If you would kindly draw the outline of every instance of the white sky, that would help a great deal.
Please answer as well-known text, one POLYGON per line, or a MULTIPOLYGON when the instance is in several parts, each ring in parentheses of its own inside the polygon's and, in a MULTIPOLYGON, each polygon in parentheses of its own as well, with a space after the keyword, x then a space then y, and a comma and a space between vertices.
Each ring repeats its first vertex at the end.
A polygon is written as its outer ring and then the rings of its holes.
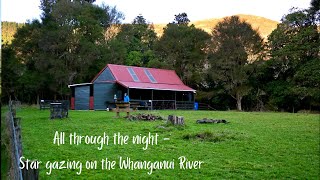
MULTIPOLYGON (((114 6, 126 16, 124 22, 131 22, 137 15, 141 14, 145 17, 147 21, 155 23, 165 23, 172 22, 175 14, 186 12, 190 20, 192 21, 211 18, 216 18, 238 14, 248 14, 262 16, 274 20, 279 21, 283 15, 288 13, 290 8, 295 7, 304 8, 308 8, 311 0, 97 0, 95 4, 100 4, 103 2, 108 5, 114 6)), ((29 19, 39 19, 41 12, 39 8, 40 4, 40 0, 1 0, 1 21, 25 22, 29 19)))

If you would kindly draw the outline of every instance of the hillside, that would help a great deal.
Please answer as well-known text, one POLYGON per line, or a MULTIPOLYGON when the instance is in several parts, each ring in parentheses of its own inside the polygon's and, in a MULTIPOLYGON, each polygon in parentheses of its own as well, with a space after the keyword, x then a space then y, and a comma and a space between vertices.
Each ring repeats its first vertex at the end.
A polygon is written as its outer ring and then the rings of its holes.
MULTIPOLYGON (((278 22, 262 17, 251 15, 246 15, 240 14, 236 16, 239 16, 241 20, 244 20, 251 24, 254 29, 258 29, 259 32, 264 39, 267 39, 267 37, 277 26, 278 22)), ((195 27, 200 28, 211 34, 212 29, 213 29, 218 22, 223 20, 223 18, 210 18, 212 19, 208 19, 196 21, 190 21, 192 22, 190 23, 195 25, 195 27)), ((165 24, 154 24, 154 28, 156 32, 159 36, 161 36, 163 32, 163 28, 167 25, 165 24)))
POLYGON ((2 44, 11 44, 11 43, 18 28, 22 27, 24 25, 23 23, 9 22, 3 21, 5 22, 1 22, 2 39, 2 44))
MULTIPOLYGON (((241 14, 237 16, 239 16, 241 20, 245 20, 246 21, 252 25, 254 29, 258 29, 261 35, 264 39, 267 39, 267 37, 276 27, 278 23, 278 22, 262 17, 251 15, 243 15, 241 14)), ((24 24, 12 22, 2 22, 2 44, 6 44, 6 43, 10 44, 13 39, 13 36, 18 28, 23 26, 24 24)), ((212 19, 208 19, 196 21, 192 21, 191 24, 193 24, 198 28, 200 28, 211 34, 211 31, 219 21, 220 21, 224 18, 210 18, 212 19)), ((165 24, 154 24, 154 28, 156 33, 160 36, 161 36, 163 32, 163 28, 167 25, 165 24)))

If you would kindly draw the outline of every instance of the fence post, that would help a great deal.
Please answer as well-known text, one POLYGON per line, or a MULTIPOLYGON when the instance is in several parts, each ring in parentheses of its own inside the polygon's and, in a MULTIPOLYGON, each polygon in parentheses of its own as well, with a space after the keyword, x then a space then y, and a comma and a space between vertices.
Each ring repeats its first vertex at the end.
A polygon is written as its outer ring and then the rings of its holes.
POLYGON ((151 110, 153 110, 153 100, 151 100, 151 110))
POLYGON ((15 134, 18 152, 19 157, 23 156, 22 155, 22 148, 21 135, 21 131, 20 122, 21 118, 14 118, 15 132, 16 136, 15 134))
MULTIPOLYGON (((23 169, 22 172, 22 179, 25 180, 38 180, 39 178, 39 169, 23 169)), ((30 167, 32 162, 29 161, 28 163, 28 167, 30 167)), ((26 164, 27 162, 25 161, 24 163, 26 164)))
POLYGON ((19 128, 18 123, 19 125, 18 118, 15 123, 14 116, 15 115, 13 112, 12 101, 9 101, 9 112, 7 118, 7 125, 9 132, 10 148, 11 153, 10 154, 12 162, 11 173, 12 171, 11 177, 12 175, 13 179, 17 179, 22 180, 22 174, 21 170, 19 166, 20 162, 20 158, 22 154, 22 149, 19 149, 18 141, 19 137, 17 135, 15 124, 16 124, 19 128))
MULTIPOLYGON (((9 111, 7 114, 6 120, 6 124, 8 129, 8 133, 10 144, 10 158, 12 161, 12 165, 10 171, 10 179, 21 180, 25 179, 28 180, 38 180, 39 174, 39 169, 30 169, 28 170, 24 169, 20 169, 20 157, 22 157, 22 151, 21 130, 21 124, 20 126, 21 119, 20 117, 16 117, 16 112, 17 104, 19 104, 18 100, 14 102, 10 100, 9 103, 9 111)), ((31 162, 30 161, 29 164, 29 168, 31 164, 31 162)))

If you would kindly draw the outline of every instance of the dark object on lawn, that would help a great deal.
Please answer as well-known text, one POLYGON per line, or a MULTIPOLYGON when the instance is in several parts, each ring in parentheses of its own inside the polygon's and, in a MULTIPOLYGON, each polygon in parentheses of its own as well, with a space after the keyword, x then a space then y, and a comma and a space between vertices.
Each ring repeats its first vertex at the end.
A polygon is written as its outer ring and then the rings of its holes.
POLYGON ((68 100, 40 100, 39 107, 40 105, 40 110, 49 109, 51 108, 51 103, 61 103, 68 108, 69 108, 70 104, 68 100))
POLYGON ((162 120, 164 119, 160 116, 158 116, 151 114, 146 114, 140 113, 136 115, 131 115, 127 117, 130 120, 137 120, 152 121, 158 120, 162 120))
POLYGON ((205 118, 201 120, 198 120, 195 122, 199 124, 200 122, 200 124, 205 123, 224 123, 225 124, 230 123, 223 119, 207 119, 205 118))
POLYGON ((68 105, 64 103, 59 102, 57 103, 50 103, 50 119, 61 118, 59 119, 64 118, 68 118, 68 105))
POLYGON ((174 125, 184 125, 184 117, 182 116, 169 115, 168 118, 168 122, 170 122, 174 125))

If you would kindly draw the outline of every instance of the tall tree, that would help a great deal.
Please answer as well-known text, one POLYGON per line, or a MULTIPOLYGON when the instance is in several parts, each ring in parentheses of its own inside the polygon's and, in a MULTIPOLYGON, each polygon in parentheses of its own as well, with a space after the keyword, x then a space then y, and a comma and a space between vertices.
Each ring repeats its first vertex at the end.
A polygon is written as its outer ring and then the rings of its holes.
POLYGON ((114 8, 104 5, 101 7, 91 4, 94 1, 75 0, 77 1, 65 0, 42 0, 41 7, 43 11, 41 22, 37 21, 30 22, 20 29, 19 29, 12 46, 16 54, 17 59, 24 67, 20 78, 23 86, 31 86, 25 89, 31 90, 34 98, 42 92, 52 92, 51 94, 59 95, 64 99, 71 91, 66 87, 69 84, 89 81, 100 68, 107 63, 105 51, 106 46, 104 32, 114 23, 118 23, 122 15, 114 8))
POLYGON ((55 3, 49 17, 49 22, 48 20, 42 29, 41 37, 39 40, 39 53, 37 53, 37 66, 42 69, 47 69, 48 73, 53 77, 53 82, 50 87, 52 91, 56 92, 61 95, 66 94, 69 92, 67 85, 77 82, 85 81, 94 74, 89 71, 101 58, 104 38, 103 33, 104 29, 110 25, 108 14, 102 8, 83 1, 74 1, 62 0, 55 3))
POLYGON ((145 18, 141 14, 133 20, 132 24, 125 24, 121 25, 120 31, 110 43, 110 48, 115 56, 114 58, 120 60, 116 63, 119 63, 128 65, 143 66, 147 66, 148 62, 155 58, 153 50, 155 42, 157 41, 157 37, 152 26, 148 24, 145 18), (113 48, 117 46, 119 48, 113 48), (116 53, 120 51, 121 53, 116 53))
POLYGON ((319 90, 320 86, 318 79, 319 73, 313 69, 319 68, 320 64, 319 52, 320 42, 318 27, 318 21, 315 15, 315 11, 316 7, 311 6, 310 9, 301 10, 293 8, 289 14, 285 15, 281 22, 273 32, 269 35, 269 46, 271 58, 269 65, 270 72, 272 73, 274 78, 271 84, 276 83, 286 85, 286 91, 278 91, 274 88, 269 88, 270 100, 273 105, 283 109, 294 111, 300 108, 305 108, 306 105, 310 107, 313 105, 319 106, 320 96, 319 90), (286 97, 281 99, 278 97, 286 97))
POLYGON ((195 88, 199 88, 203 80, 203 71, 205 63, 206 57, 207 57, 206 52, 210 35, 204 31, 195 27, 194 25, 190 25, 186 24, 182 25, 182 22, 187 22, 186 19, 188 19, 185 13, 182 13, 185 20, 181 20, 180 25, 179 22, 180 20, 175 23, 170 23, 164 28, 164 32, 159 41, 156 49, 161 61, 165 63, 167 67, 175 70, 180 78, 184 81, 183 82, 195 88))
POLYGON ((1 60, 2 58, 1 65, 2 66, 1 73, 1 80, 2 93, 3 93, 2 97, 2 101, 4 102, 8 102, 9 98, 15 99, 15 97, 10 96, 15 94, 18 88, 19 84, 19 78, 23 67, 16 57, 15 58, 15 53, 13 49, 10 45, 4 45, 6 46, 2 46, 1 55, 2 55, 1 60))
POLYGON ((311 0, 309 11, 310 18, 309 19, 316 24, 319 24, 320 22, 320 1, 318 0, 311 0))
POLYGON ((45 82, 49 82, 51 78, 50 78, 45 70, 37 68, 37 59, 36 57, 39 52, 38 46, 39 47, 38 41, 41 35, 41 23, 37 20, 28 23, 17 31, 15 35, 12 44, 7 48, 11 48, 14 52, 12 63, 16 58, 16 66, 19 67, 19 71, 17 71, 19 75, 15 80, 18 84, 17 86, 12 86, 10 87, 14 93, 18 97, 25 102, 31 103, 35 103, 36 101, 35 97, 39 97, 45 90, 44 90, 48 84, 45 82))
POLYGON ((175 17, 173 23, 174 24, 184 25, 188 25, 190 22, 190 21, 186 13, 184 12, 182 13, 177 14, 179 15, 175 15, 175 17))
POLYGON ((251 25, 244 21, 241 21, 238 16, 231 16, 223 19, 223 21, 219 22, 213 30, 212 33, 211 45, 212 45, 209 58, 211 67, 210 66, 209 73, 217 86, 222 86, 226 92, 236 100, 237 108, 238 110, 242 110, 242 98, 248 94, 251 88, 248 82, 249 77, 253 71, 253 68, 250 62, 256 61, 261 56, 263 48, 263 41, 258 32, 251 27, 251 25))
POLYGON ((145 18, 140 14, 136 17, 135 18, 132 23, 133 24, 143 25, 147 25, 147 22, 145 18))

